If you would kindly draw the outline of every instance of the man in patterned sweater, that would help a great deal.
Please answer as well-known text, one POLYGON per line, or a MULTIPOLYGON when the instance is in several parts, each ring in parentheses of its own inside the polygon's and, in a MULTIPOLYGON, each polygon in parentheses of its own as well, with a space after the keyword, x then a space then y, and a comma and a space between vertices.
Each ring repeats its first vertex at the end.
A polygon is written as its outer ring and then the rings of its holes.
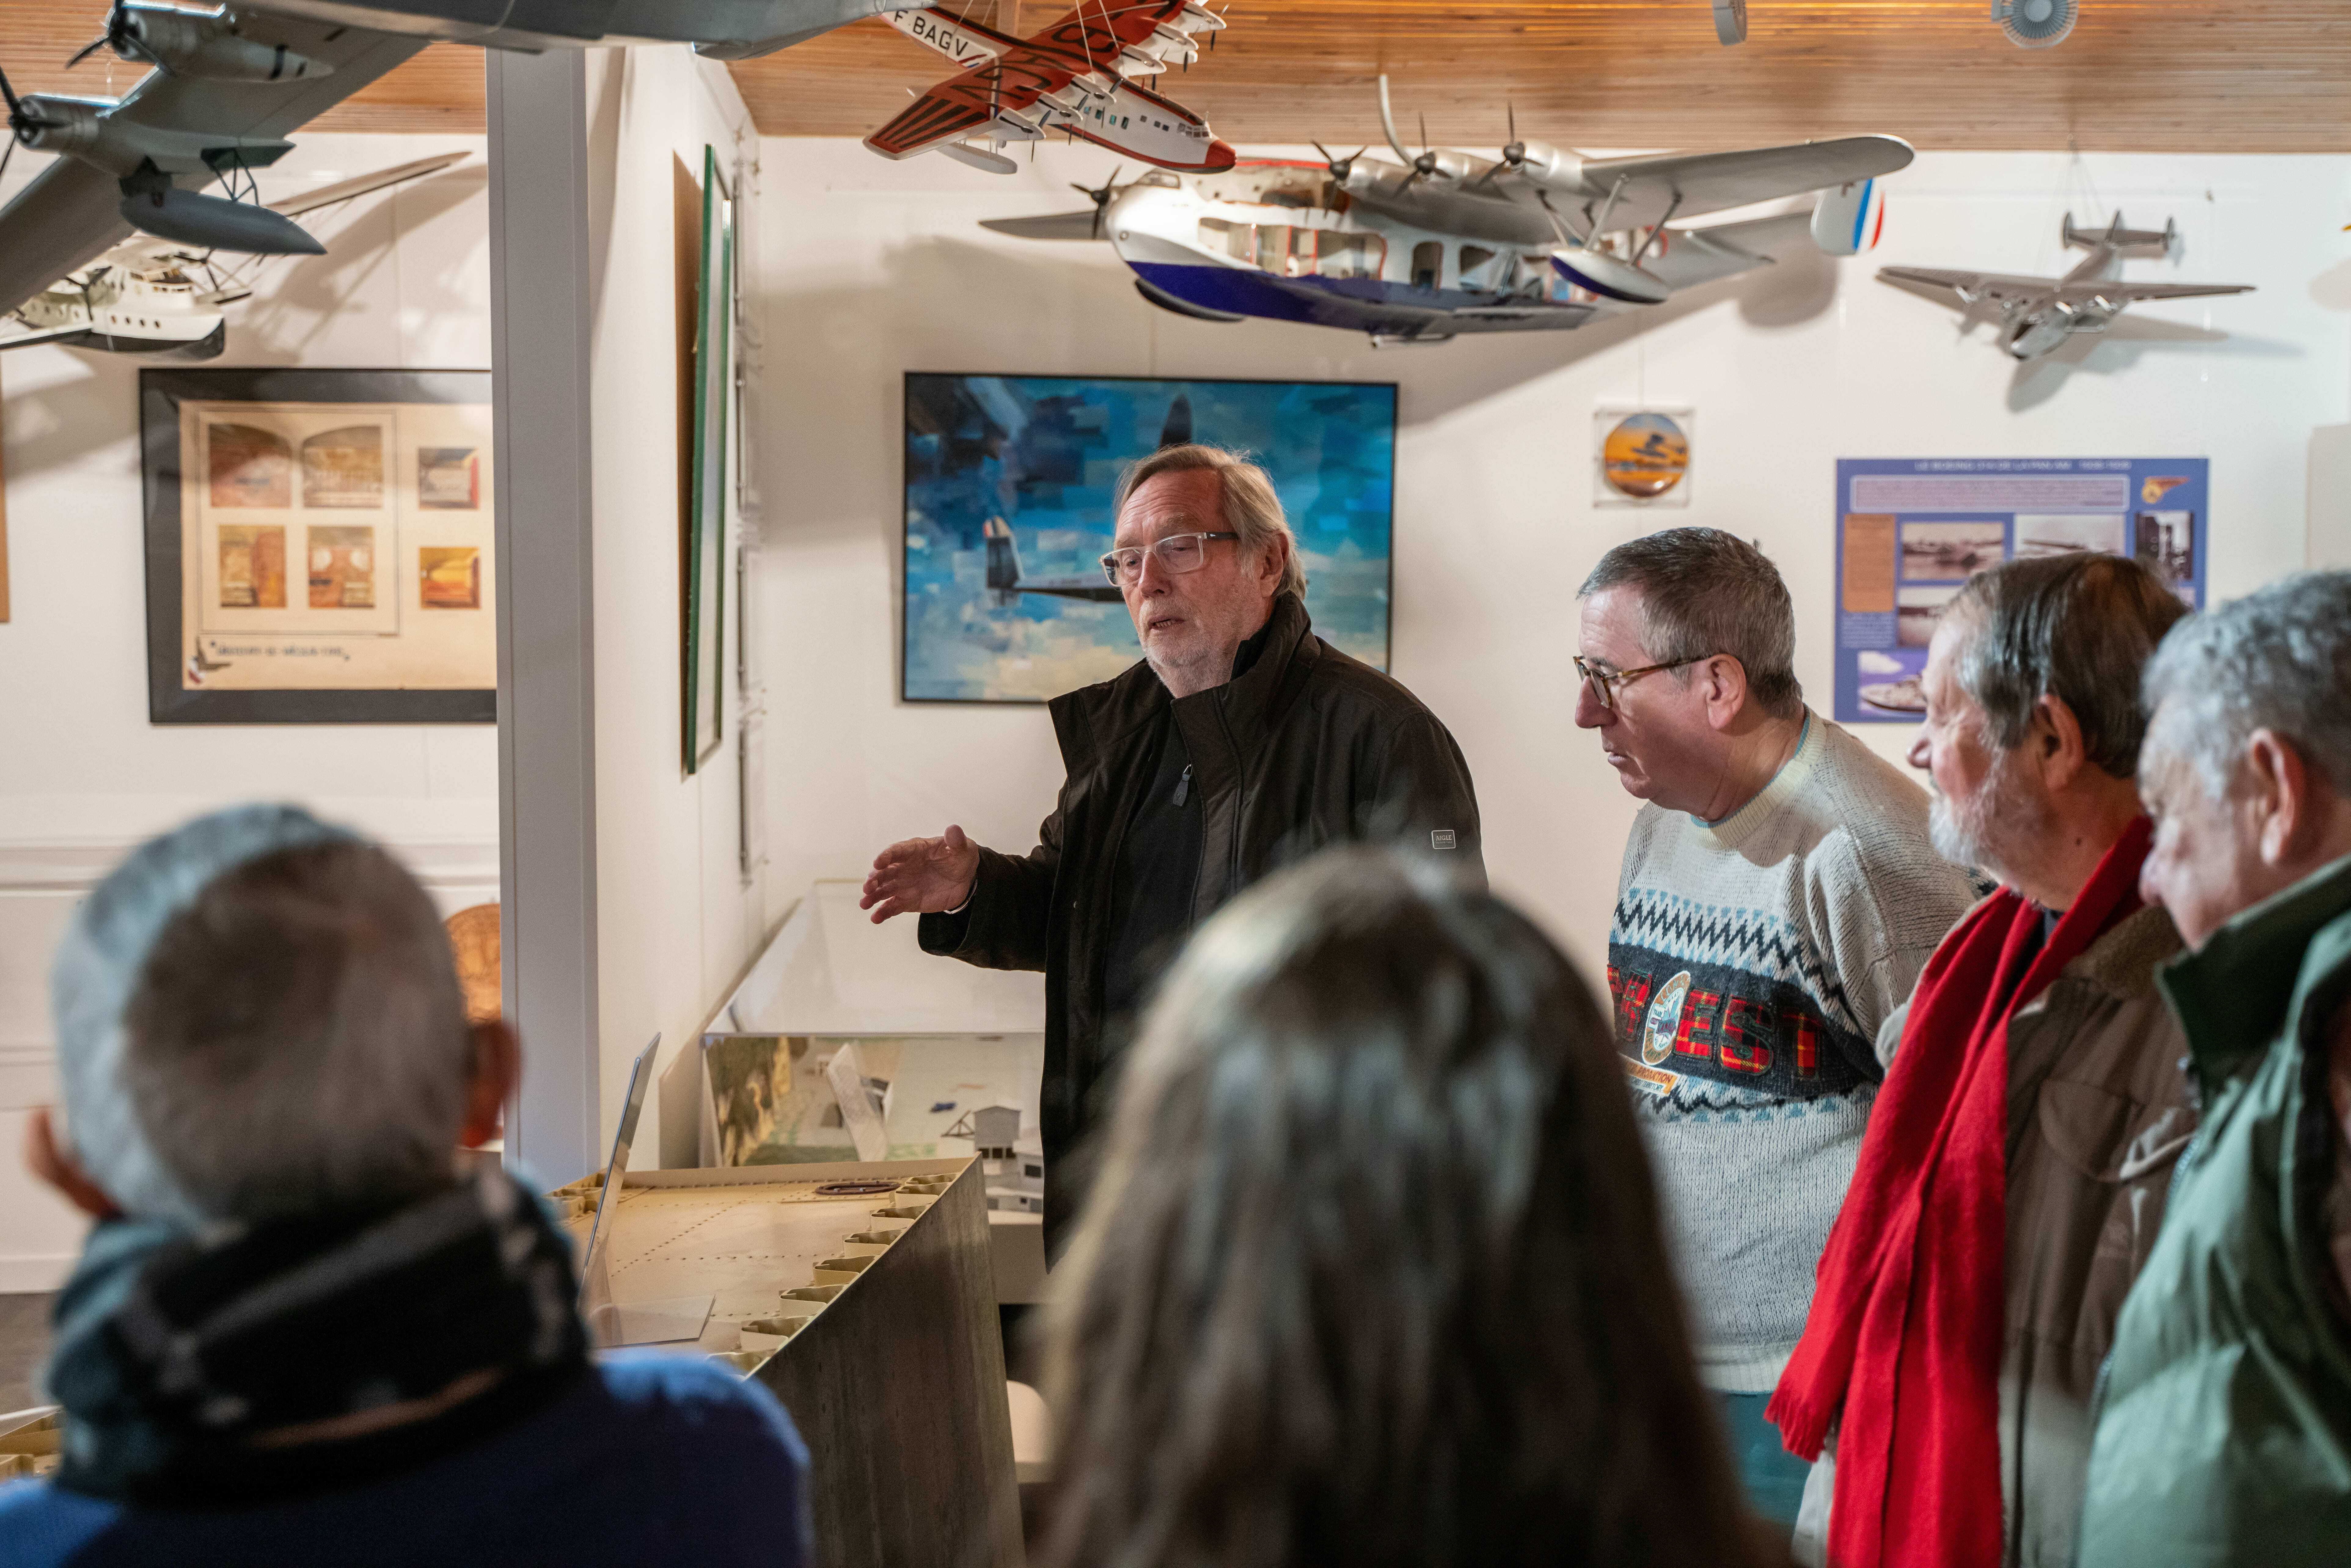
POLYGON ((1984 888, 1933 851, 1926 792, 1847 733, 1807 709, 1792 671, 1794 634, 1791 598, 1774 566, 1756 549, 1720 530, 1685 527, 1612 549, 1582 586, 1577 725, 1595 731, 1625 790, 1644 801, 1625 852, 1608 954, 1620 1051, 1649 1140, 1706 1383, 1718 1393, 1751 1503, 1760 1514, 1793 1525, 1807 1467, 1784 1451, 1762 1408, 1804 1327, 1818 1262, 1851 1176, 1881 1069, 1874 1046, 1880 1024, 1904 1002, 1938 943, 1984 888))

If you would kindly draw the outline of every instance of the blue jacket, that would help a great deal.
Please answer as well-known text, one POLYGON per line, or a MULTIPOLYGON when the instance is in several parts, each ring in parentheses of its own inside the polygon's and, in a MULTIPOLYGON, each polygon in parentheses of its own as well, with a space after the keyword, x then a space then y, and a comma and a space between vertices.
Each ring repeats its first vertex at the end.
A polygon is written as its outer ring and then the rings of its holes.
POLYGON ((812 1560, 805 1449, 787 1413, 764 1388, 700 1358, 638 1351, 606 1359, 537 1416, 460 1453, 380 1482, 263 1508, 216 1512, 141 1510, 30 1480, 0 1486, 0 1568, 74 1568, 170 1563, 175 1568, 332 1563, 341 1568, 471 1563, 629 1568, 662 1562, 802 1568, 812 1560))

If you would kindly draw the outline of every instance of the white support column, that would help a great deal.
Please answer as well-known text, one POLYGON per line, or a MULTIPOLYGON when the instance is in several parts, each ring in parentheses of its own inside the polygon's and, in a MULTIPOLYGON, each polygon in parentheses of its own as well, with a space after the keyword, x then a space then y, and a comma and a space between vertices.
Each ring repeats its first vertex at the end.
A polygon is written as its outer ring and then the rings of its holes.
POLYGON ((589 201, 585 51, 568 48, 534 55, 486 50, 494 378, 503 973, 504 1004, 524 1043, 523 1083, 507 1115, 506 1158, 548 1186, 569 1182, 601 1164, 592 560, 589 201))

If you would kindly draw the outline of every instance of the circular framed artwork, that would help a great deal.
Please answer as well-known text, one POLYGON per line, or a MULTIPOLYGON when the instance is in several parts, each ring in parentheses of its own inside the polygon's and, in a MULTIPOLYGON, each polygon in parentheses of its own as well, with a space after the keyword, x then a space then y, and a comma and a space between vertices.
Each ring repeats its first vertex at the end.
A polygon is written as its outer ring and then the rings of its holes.
POLYGON ((1614 495, 1635 502, 1656 502, 1683 486, 1690 466, 1690 440, 1681 422, 1657 411, 1641 411, 1623 416, 1607 429, 1601 444, 1600 462, 1603 482, 1614 495))

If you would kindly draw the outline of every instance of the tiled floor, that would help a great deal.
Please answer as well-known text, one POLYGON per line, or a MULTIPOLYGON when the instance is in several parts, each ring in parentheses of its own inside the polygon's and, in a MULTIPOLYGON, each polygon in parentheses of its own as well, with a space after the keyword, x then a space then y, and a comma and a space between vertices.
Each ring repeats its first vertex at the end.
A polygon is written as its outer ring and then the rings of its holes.
POLYGON ((38 1375, 48 1354, 50 1314, 53 1295, 42 1294, 0 1294, 0 1414, 46 1402, 38 1388, 38 1375))

